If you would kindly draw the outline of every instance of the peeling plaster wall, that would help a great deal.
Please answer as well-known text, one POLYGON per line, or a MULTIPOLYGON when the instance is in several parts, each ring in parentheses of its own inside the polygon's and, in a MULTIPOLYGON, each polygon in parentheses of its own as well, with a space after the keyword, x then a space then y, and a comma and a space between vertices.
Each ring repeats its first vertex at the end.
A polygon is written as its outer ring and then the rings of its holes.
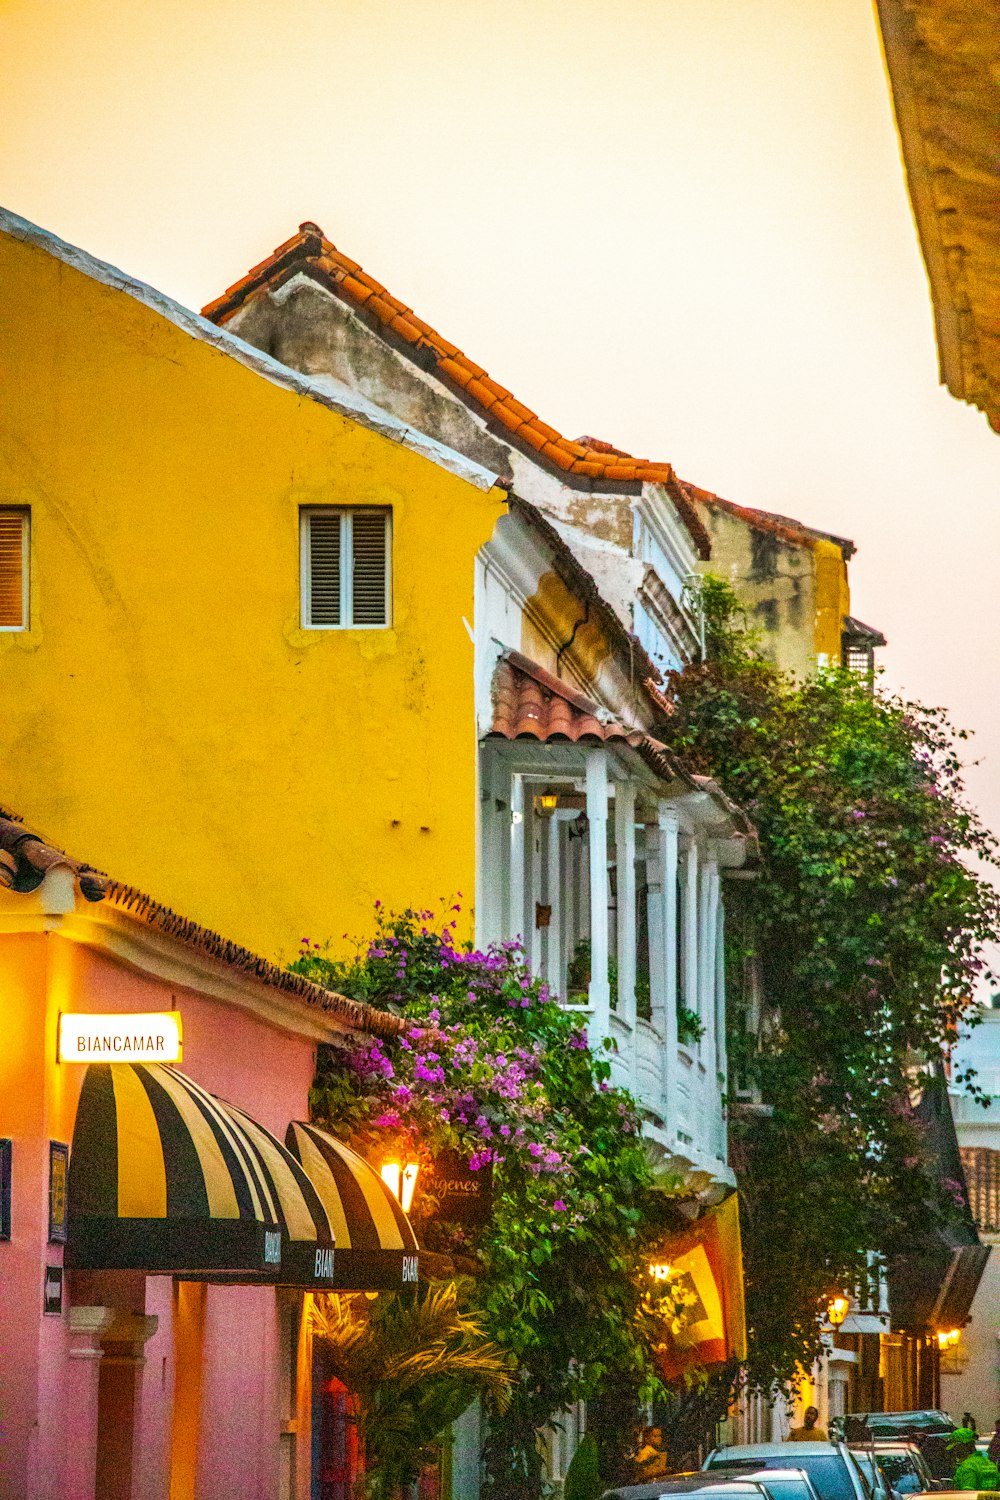
POLYGON ((508 448, 485 432, 468 410, 406 358, 373 333, 349 307, 311 279, 300 273, 272 294, 266 292, 248 300, 226 323, 226 329, 297 371, 313 376, 328 374, 369 398, 391 414, 498 473, 510 473, 508 448))
POLYGON ((794 545, 768 531, 755 529, 738 517, 705 504, 698 509, 711 535, 712 557, 700 570, 725 578, 733 586, 745 608, 749 624, 762 632, 762 647, 775 665, 801 678, 809 674, 817 665, 817 594, 816 559, 812 544, 794 545))

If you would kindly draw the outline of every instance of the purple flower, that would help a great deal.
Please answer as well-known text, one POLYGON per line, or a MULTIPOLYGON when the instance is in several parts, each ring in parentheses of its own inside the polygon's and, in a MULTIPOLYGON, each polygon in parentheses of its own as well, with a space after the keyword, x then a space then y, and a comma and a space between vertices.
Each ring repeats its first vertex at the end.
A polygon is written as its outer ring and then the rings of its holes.
POLYGON ((569 1039, 569 1046, 574 1049, 579 1050, 585 1050, 588 1045, 588 1037, 586 1029, 580 1029, 570 1033, 569 1039))
POLYGON ((555 1211, 566 1211, 567 1206, 561 1198, 555 1200, 552 1206, 555 1211))

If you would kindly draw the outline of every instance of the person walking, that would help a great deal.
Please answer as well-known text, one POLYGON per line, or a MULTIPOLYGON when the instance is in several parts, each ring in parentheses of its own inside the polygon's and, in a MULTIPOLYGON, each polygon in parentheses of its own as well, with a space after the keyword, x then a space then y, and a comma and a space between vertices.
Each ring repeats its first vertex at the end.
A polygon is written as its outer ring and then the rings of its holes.
POLYGON ((979 1453, 976 1448, 976 1431, 972 1428, 963 1425, 954 1431, 946 1446, 955 1462, 954 1485, 955 1489, 983 1491, 997 1490, 1000 1485, 1000 1467, 985 1454, 979 1453))
POLYGON ((788 1441, 812 1441, 821 1442, 828 1441, 828 1434, 826 1430, 818 1426, 819 1412, 815 1406, 810 1406, 805 1410, 802 1426, 792 1428, 789 1434, 788 1441))

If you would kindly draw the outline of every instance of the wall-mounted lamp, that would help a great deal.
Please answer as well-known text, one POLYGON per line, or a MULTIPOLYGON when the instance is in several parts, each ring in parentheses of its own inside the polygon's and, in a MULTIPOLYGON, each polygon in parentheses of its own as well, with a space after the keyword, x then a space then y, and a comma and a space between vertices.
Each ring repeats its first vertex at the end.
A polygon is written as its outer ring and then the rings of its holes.
POLYGON ((842 1325, 850 1309, 850 1299, 841 1294, 837 1294, 830 1298, 827 1308, 827 1315, 829 1323, 834 1327, 838 1327, 842 1325))
POLYGON ((948 1348, 956 1346, 961 1338, 961 1329, 937 1330, 937 1338, 939 1349, 943 1351, 948 1348))
POLYGON ((669 1263, 654 1262, 649 1264, 648 1268, 648 1272, 651 1278, 658 1282, 665 1282, 669 1279, 672 1268, 669 1263))
POLYGON ((382 1165, 380 1174, 383 1181, 400 1204, 404 1212, 410 1212, 419 1170, 419 1163, 401 1163, 397 1161, 389 1161, 382 1165))
POLYGON ((559 798, 557 793, 543 793, 534 798, 535 810, 538 815, 549 817, 557 810, 559 798))

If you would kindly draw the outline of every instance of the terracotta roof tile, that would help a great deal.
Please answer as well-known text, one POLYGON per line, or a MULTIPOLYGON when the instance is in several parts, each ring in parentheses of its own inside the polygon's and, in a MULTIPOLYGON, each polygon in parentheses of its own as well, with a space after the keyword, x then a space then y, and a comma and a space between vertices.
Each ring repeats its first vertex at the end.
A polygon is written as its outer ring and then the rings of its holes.
POLYGON ((464 387, 467 395, 476 401, 482 407, 487 410, 496 403, 499 398, 497 394, 489 389, 488 385, 483 380, 473 377, 464 387))
POLYGON ((490 735, 511 740, 530 738, 542 743, 558 740, 580 743, 625 744, 637 752, 656 773, 666 781, 680 780, 693 789, 695 781, 666 747, 639 728, 621 723, 582 694, 517 651, 507 651, 500 659, 495 670, 493 684, 494 712, 490 735))
POLYGON ((107 901, 172 938, 271 987, 294 996, 309 1007, 337 1017, 357 1028, 382 1036, 397 1035, 406 1025, 399 1017, 328 990, 284 969, 157 903, 136 888, 108 878, 89 865, 74 860, 27 829, 18 817, 0 808, 0 886, 26 894, 38 889, 50 868, 64 866, 74 874, 83 896, 91 902, 107 901))
POLYGON ((857 551, 852 540, 807 526, 796 519, 737 504, 680 479, 674 475, 673 488, 687 497, 689 502, 728 513, 742 520, 753 529, 775 535, 792 545, 812 547, 817 539, 833 542, 840 547, 846 561, 857 551))
POLYGON ((539 451, 561 469, 566 470, 575 470, 576 462, 571 454, 561 445, 549 441, 543 445, 539 451))
MULTIPOLYGON (((669 464, 636 458, 596 439, 570 440, 548 425, 427 324, 327 240, 316 224, 305 222, 299 232, 227 290, 225 294, 202 309, 205 316, 222 325, 247 301, 301 268, 398 337, 407 348, 419 347, 432 355, 438 376, 458 389, 464 399, 511 434, 513 441, 524 446, 579 486, 598 489, 608 485, 636 486, 646 483, 668 484, 673 472, 669 464)), ((680 501, 678 509, 702 558, 710 556, 709 536, 692 505, 680 501)))
MULTIPOLYGON (((623 724, 578 691, 517 651, 507 650, 499 659, 493 676, 493 720, 488 737, 510 740, 531 739, 541 743, 566 740, 575 743, 627 744, 664 782, 682 782, 688 790, 706 793, 729 820, 734 831, 744 842, 748 857, 755 858, 759 854, 756 830, 744 810, 736 804, 713 778, 692 774, 665 744, 639 727, 623 724)), ((647 685, 666 706, 667 702, 650 681, 647 685)))

